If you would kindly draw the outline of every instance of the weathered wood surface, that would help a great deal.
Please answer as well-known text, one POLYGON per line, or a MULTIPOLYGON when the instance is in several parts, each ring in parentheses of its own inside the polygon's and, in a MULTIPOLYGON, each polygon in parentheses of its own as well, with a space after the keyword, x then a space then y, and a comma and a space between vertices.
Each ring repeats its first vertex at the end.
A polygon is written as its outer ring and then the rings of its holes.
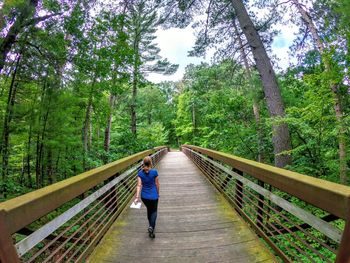
POLYGON ((160 163, 158 171, 161 187, 155 239, 149 239, 147 231, 148 224, 146 216, 146 210, 144 206, 140 210, 127 208, 117 220, 96 248, 88 261, 92 263, 117 262, 205 262, 277 262, 274 257, 231 207, 209 183, 193 163, 181 152, 169 152, 160 163))

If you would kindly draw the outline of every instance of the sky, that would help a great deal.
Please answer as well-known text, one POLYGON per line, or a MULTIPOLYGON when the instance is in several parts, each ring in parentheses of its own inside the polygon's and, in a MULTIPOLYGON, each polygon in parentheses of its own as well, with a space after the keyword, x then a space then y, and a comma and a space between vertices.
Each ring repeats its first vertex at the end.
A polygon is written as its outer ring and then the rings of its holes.
POLYGON ((176 81, 181 80, 185 71, 185 67, 189 64, 199 64, 203 61, 210 62, 210 55, 205 58, 187 57, 188 53, 194 45, 195 41, 195 37, 193 29, 189 25, 186 29, 173 28, 166 30, 158 29, 156 34, 157 38, 155 41, 160 49, 161 49, 160 54, 163 58, 167 58, 170 62, 175 64, 179 64, 179 68, 175 74, 169 76, 165 76, 160 74, 149 74, 147 79, 153 82, 158 83, 162 81, 176 81))
MULTIPOLYGON (((195 42, 194 30, 189 26, 184 29, 173 28, 166 30, 159 29, 156 34, 157 36, 156 42, 161 50, 160 55, 165 58, 168 58, 171 63, 179 64, 179 68, 175 74, 168 76, 164 76, 160 74, 149 74, 147 77, 148 80, 156 83, 163 81, 177 81, 182 79, 186 66, 191 63, 195 64, 199 64, 203 61, 209 62, 214 51, 208 52, 207 58, 200 58, 188 57, 188 51, 190 51, 195 42)), ((280 33, 276 36, 272 45, 272 54, 278 58, 276 70, 285 70, 291 62, 296 62, 289 54, 289 49, 294 39, 298 29, 294 26, 290 25, 276 25, 275 28, 279 29, 280 33)))

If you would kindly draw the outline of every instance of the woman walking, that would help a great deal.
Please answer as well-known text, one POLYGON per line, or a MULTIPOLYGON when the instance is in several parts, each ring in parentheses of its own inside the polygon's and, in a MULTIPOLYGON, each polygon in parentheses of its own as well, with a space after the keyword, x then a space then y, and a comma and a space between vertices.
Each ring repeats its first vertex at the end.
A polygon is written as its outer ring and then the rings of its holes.
POLYGON ((148 231, 150 238, 155 238, 155 234, 154 234, 157 216, 157 211, 159 195, 159 186, 158 173, 156 169, 152 169, 152 159, 148 156, 143 159, 143 163, 142 168, 138 173, 138 180, 137 187, 136 198, 135 202, 139 202, 141 197, 142 202, 143 202, 147 209, 147 215, 149 224, 148 231))

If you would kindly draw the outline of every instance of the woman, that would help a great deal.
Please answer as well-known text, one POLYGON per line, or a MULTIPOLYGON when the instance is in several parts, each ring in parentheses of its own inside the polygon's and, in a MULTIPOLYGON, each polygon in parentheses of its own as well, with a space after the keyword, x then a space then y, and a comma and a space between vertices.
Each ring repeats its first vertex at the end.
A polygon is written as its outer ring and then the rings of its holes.
POLYGON ((155 238, 154 232, 156 223, 157 215, 157 210, 159 195, 159 186, 158 173, 156 169, 152 169, 152 159, 148 156, 144 158, 142 168, 138 173, 138 179, 136 196, 135 203, 140 201, 140 192, 141 194, 141 199, 147 209, 147 215, 149 223, 148 232, 150 238, 155 238))

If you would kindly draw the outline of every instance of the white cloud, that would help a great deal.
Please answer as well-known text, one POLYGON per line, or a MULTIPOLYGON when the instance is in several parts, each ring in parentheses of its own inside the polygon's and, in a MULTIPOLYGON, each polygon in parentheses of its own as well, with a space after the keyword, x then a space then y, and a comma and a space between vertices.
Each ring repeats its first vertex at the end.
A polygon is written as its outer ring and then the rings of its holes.
POLYGON ((153 73, 148 75, 147 78, 150 81, 157 83, 168 80, 169 81, 176 81, 181 80, 184 74, 186 66, 191 63, 196 64, 200 64, 202 60, 209 62, 210 56, 206 58, 200 58, 188 57, 188 51, 191 50, 195 43, 195 38, 193 29, 189 26, 183 29, 173 28, 166 30, 159 29, 156 34, 157 36, 156 42, 157 42, 160 49, 161 49, 160 54, 163 58, 168 58, 170 62, 175 64, 179 64, 179 68, 175 74, 168 76, 153 73))

